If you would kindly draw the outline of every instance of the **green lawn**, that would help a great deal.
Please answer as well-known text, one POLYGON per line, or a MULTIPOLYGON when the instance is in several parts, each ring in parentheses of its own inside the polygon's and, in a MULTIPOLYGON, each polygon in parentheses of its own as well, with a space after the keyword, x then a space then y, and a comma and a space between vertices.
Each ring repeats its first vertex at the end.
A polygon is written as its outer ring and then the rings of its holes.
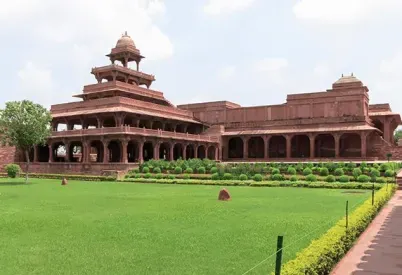
MULTIPOLYGON (((354 194, 339 190, 297 188, 275 188, 229 187, 233 200, 229 202, 216 201, 220 186, 197 186, 118 183, 87 183, 70 181, 68 186, 60 186, 60 180, 33 180, 30 185, 15 184, 6 179, 0 179, 0 273, 9 275, 16 274, 177 274, 242 274, 267 257, 275 251, 277 235, 284 235, 284 246, 291 245, 284 250, 285 261, 294 258, 297 252, 323 233, 344 215, 346 199, 352 207, 370 196, 370 192, 354 194)), ((274 268, 274 256, 248 274, 266 274, 274 268)))

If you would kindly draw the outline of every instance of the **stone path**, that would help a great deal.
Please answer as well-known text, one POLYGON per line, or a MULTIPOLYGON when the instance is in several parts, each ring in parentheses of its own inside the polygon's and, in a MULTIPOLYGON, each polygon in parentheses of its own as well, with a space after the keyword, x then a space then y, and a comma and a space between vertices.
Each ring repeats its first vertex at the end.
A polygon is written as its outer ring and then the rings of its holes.
MULTIPOLYGON (((355 245, 338 264, 330 275, 372 275, 376 274, 381 275, 402 275, 402 190, 398 190, 393 197, 388 203, 380 212, 364 233, 360 237, 355 245)), ((398 174, 402 176, 402 171, 398 174)))

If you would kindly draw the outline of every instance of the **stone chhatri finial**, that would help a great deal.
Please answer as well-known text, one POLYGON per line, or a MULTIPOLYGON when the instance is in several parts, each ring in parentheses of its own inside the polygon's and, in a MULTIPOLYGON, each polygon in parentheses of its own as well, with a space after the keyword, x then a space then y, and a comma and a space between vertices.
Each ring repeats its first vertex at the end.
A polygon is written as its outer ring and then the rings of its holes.
POLYGON ((351 76, 354 76, 352 71, 351 76))
POLYGON ((126 37, 128 35, 126 30, 124 34, 126 37))
POLYGON ((341 77, 344 77, 344 74, 342 73, 341 77))

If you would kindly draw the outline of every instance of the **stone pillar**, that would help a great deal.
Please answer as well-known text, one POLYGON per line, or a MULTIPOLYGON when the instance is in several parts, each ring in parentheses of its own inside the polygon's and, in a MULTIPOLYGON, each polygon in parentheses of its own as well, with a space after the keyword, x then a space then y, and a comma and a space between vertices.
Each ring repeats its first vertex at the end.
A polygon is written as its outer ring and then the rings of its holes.
POLYGON ((310 143, 310 157, 311 159, 315 158, 315 135, 311 134, 309 135, 310 143))
POLYGON ((53 162, 53 149, 51 143, 49 146, 48 144, 49 154, 49 158, 48 162, 50 163, 53 162))
POLYGON ((103 159, 103 163, 108 163, 109 161, 109 156, 108 141, 104 141, 103 144, 104 148, 103 153, 104 151, 103 159))
POLYGON ((339 133, 337 133, 333 135, 335 140, 335 158, 339 158, 340 156, 340 140, 341 134, 339 133))
POLYGON ((159 156, 160 144, 159 142, 155 142, 154 148, 153 151, 154 155, 153 153, 154 156, 153 157, 154 160, 159 160, 159 156))
POLYGON ((169 153, 169 161, 173 161, 174 159, 174 145, 176 145, 172 142, 171 144, 170 142, 169 153))
POLYGON ((390 130, 391 126, 390 124, 390 120, 387 118, 385 118, 383 124, 384 130, 383 135, 384 133, 384 140, 388 142, 391 142, 392 139, 390 139, 394 137, 393 136, 390 130))
POLYGON ((194 152, 194 158, 197 159, 198 157, 198 149, 199 145, 197 144, 195 144, 194 149, 195 147, 194 152))
POLYGON ((367 154, 367 134, 366 132, 362 132, 361 135, 361 156, 362 158, 366 158, 367 154))
POLYGON ((215 146, 215 161, 218 161, 220 158, 219 153, 220 155, 219 147, 217 146, 215 146))
POLYGON ((102 128, 103 124, 103 120, 102 119, 97 117, 97 128, 102 128))
POLYGON ((249 137, 242 137, 243 143, 243 159, 248 159, 248 143, 249 137))
POLYGON ((140 164, 144 162, 143 155, 143 151, 144 141, 142 140, 140 140, 138 144, 138 151, 139 149, 138 156, 138 161, 140 164))
POLYGON ((33 147, 34 151, 34 157, 33 161, 34 163, 38 162, 38 146, 36 145, 33 147))
POLYGON ((66 153, 65 158, 65 162, 69 162, 71 161, 70 158, 70 143, 68 142, 64 142, 65 146, 66 153))
POLYGON ((182 154, 183 160, 186 160, 186 154, 187 144, 183 144, 183 150, 182 148, 183 152, 182 154))
POLYGON ((268 159, 269 157, 269 136, 263 136, 264 144, 264 159, 268 159))
POLYGON ((291 158, 291 147, 292 135, 286 135, 286 158, 289 159, 291 158))
POLYGON ((128 163, 128 155, 127 150, 128 142, 127 140, 123 140, 121 141, 122 149, 122 163, 128 163))
MULTIPOLYGON (((205 158, 208 159, 208 147, 206 146, 204 146, 205 154, 205 158)), ((215 145, 214 147, 216 148, 215 145)))

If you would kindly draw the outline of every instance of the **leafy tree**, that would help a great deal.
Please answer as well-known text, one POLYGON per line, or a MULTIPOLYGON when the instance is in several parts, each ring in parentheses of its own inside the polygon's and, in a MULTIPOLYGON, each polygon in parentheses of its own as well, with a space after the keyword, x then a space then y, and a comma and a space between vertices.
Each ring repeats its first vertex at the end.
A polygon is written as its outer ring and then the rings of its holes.
POLYGON ((395 142, 398 142, 399 139, 402 139, 402 129, 398 129, 400 130, 396 130, 394 133, 394 138, 395 142))
POLYGON ((15 146, 15 147, 23 152, 26 159, 26 170, 25 181, 27 184, 30 161, 29 160, 29 152, 33 149, 35 145, 44 145, 51 132, 50 123, 52 119, 50 113, 47 109, 40 105, 27 100, 21 101, 6 102, 5 109, 0 109, 0 140, 3 145, 15 146))

